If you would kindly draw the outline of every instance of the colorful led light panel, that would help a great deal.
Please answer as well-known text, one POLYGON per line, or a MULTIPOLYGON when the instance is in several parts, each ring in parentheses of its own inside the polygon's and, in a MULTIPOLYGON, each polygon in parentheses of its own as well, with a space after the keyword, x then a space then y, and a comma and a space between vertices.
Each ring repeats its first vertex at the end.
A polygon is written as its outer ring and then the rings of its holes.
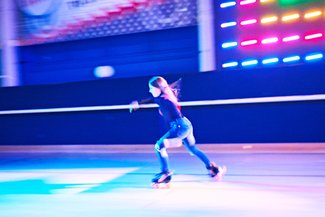
POLYGON ((235 1, 219 0, 215 0, 216 4, 224 7, 216 7, 216 28, 217 55, 216 60, 219 68, 223 69, 227 68, 266 67, 280 67, 292 64, 311 64, 316 61, 325 61, 323 57, 325 53, 325 1, 315 0, 239 0, 235 1))

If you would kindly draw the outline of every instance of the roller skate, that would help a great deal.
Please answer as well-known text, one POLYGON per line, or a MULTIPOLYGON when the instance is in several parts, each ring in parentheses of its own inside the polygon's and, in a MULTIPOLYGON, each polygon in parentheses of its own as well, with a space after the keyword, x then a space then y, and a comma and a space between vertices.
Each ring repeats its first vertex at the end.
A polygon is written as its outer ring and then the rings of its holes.
POLYGON ((154 178, 152 180, 152 187, 159 189, 160 188, 169 188, 170 186, 169 182, 171 181, 172 176, 172 172, 162 172, 157 174, 156 174, 154 178))
POLYGON ((226 166, 217 166, 215 162, 212 162, 210 168, 208 168, 209 174, 209 175, 217 181, 221 181, 227 170, 226 166))

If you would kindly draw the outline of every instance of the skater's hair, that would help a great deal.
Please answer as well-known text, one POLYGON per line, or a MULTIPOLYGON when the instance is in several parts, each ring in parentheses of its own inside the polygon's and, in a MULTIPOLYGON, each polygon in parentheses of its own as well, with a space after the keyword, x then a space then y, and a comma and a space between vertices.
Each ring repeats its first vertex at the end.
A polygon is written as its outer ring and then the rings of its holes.
POLYGON ((156 77, 152 77, 149 81, 149 85, 160 89, 164 96, 165 97, 166 97, 176 104, 178 104, 178 100, 180 91, 180 83, 181 79, 178 80, 170 85, 168 83, 163 77, 159 76, 154 76, 156 77))

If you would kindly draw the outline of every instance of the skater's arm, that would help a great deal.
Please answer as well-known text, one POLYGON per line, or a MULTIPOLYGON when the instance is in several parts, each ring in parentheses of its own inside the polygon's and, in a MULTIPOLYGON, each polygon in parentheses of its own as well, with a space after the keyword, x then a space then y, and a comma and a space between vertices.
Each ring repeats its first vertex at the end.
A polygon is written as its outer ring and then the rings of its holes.
POLYGON ((154 101, 154 99, 152 98, 146 98, 148 99, 143 99, 139 101, 136 100, 131 102, 130 105, 129 112, 132 113, 134 111, 139 109, 141 104, 146 104, 155 102, 154 101))
POLYGON ((154 99, 152 98, 145 98, 147 99, 143 99, 137 102, 140 104, 143 104, 154 103, 154 99))

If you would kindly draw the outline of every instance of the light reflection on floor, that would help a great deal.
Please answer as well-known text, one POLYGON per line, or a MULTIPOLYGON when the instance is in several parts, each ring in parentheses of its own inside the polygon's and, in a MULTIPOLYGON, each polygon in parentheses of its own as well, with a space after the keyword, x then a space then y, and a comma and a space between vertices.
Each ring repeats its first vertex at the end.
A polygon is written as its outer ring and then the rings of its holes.
POLYGON ((21 156, 10 155, 2 156, 0 175, 0 217, 83 217, 87 216, 106 217, 149 217, 210 216, 235 217, 239 216, 248 217, 283 217, 301 217, 305 216, 324 217, 325 213, 322 208, 325 204, 325 175, 324 154, 228 154, 224 155, 210 154, 212 158, 220 160, 228 165, 228 173, 222 182, 215 182, 207 176, 200 163, 186 154, 171 154, 172 164, 175 169, 175 173, 170 189, 153 189, 150 185, 150 180, 157 169, 155 156, 151 154, 137 154, 75 155, 71 154, 67 155, 53 156, 49 154, 21 156))

